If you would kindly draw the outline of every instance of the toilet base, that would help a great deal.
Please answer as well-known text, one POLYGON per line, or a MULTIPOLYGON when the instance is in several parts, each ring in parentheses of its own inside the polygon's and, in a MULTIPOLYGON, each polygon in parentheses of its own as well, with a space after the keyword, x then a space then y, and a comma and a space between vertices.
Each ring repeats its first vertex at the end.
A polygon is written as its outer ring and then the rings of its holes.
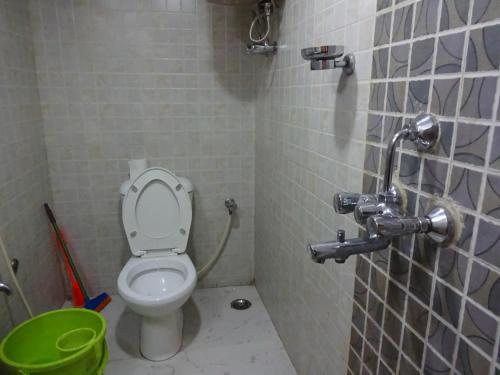
POLYGON ((166 316, 160 317, 142 317, 140 348, 142 355, 147 359, 154 361, 162 361, 171 358, 180 350, 182 342, 183 315, 181 309, 177 309, 166 316))

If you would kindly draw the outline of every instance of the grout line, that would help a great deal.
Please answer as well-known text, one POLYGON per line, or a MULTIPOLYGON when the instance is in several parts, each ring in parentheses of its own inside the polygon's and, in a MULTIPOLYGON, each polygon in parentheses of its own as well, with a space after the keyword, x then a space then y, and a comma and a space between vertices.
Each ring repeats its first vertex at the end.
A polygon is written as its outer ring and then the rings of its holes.
MULTIPOLYGON (((485 164, 486 168, 489 168, 492 151, 495 128, 490 127, 488 133, 488 140, 486 150, 485 160, 485 164)), ((478 200, 478 209, 482 214, 482 207, 484 203, 488 175, 487 170, 482 175, 480 190, 478 200)), ((500 325, 498 323, 494 338, 493 353, 493 360, 491 364, 490 374, 494 375, 495 371, 495 366, 496 362, 494 353, 497 353, 500 345, 500 325)), ((497 84, 494 103, 493 105, 496 106, 498 102, 498 100, 500 93, 500 79, 497 79, 497 84)), ((475 224, 475 231, 478 232, 479 224, 480 220, 477 220, 475 224)), ((469 273, 473 272, 472 271, 472 260, 468 263, 470 263, 469 273)), ((493 115, 495 117, 496 109, 494 106, 493 111, 493 115)), ((466 311, 461 311, 463 316, 466 311)), ((478 233, 476 233, 476 243, 477 239, 478 233)), ((471 248, 475 250, 475 246, 471 248)), ((469 284, 470 282, 470 274, 469 276, 469 284)), ((465 310, 465 301, 464 303, 464 310, 465 310)))
MULTIPOLYGON (((382 358, 382 349, 384 336, 385 320, 386 311, 384 307, 382 314, 381 328, 379 348, 377 353, 379 358, 382 358)), ((394 34, 394 13, 393 11, 390 17, 389 39, 389 43, 391 42, 394 34)), ((387 300, 389 285, 389 277, 385 277, 385 282, 384 299, 382 302, 385 308, 387 305, 387 300)), ((386 77, 389 78, 391 67, 391 57, 392 49, 388 49, 387 60, 388 58, 386 69, 386 77)), ((385 93, 384 98, 383 109, 386 110, 388 103, 389 85, 384 83, 384 89, 385 93)), ((386 121, 386 117, 384 115, 381 122, 381 142, 383 142, 387 128, 385 125, 386 121)), ((383 157, 384 149, 382 145, 379 154, 379 169, 381 176, 383 173, 383 157)), ((390 248, 387 253, 388 255, 387 270, 388 274, 390 269, 390 248)), ((380 362, 378 362, 376 372, 380 371, 380 362)), ((377 180, 376 191, 379 191, 379 184, 377 180)), ((396 371, 398 365, 399 359, 398 357, 396 364, 396 371)))
MULTIPOLYGON (((469 124, 474 125, 500 125, 499 121, 488 119, 472 118, 468 117, 454 116, 453 117, 440 115, 435 116, 441 121, 452 121, 456 119, 460 122, 469 124)), ((383 116, 384 115, 392 117, 406 117, 413 118, 418 114, 414 113, 388 112, 378 111, 369 109, 368 114, 383 116)))
MULTIPOLYGON (((473 10, 473 4, 470 0, 467 21, 464 39, 464 47, 462 53, 462 61, 461 74, 464 74, 466 70, 468 50, 473 10)), ((456 116, 454 126, 455 126, 455 130, 450 151, 455 150, 459 124, 458 120, 464 89, 464 78, 461 77, 457 98, 456 116)), ((465 314, 466 298, 462 297, 460 303, 459 322, 458 320, 457 329, 461 332, 465 314)), ((456 367, 459 353, 458 352, 461 338, 461 334, 458 334, 455 343, 452 356, 452 369, 456 367)), ((465 281, 464 283, 463 294, 466 295, 469 287, 472 262, 471 258, 468 258, 465 281)), ((475 248, 478 229, 478 224, 479 220, 475 220, 472 235, 470 247, 470 254, 475 248)), ((481 201, 479 197, 478 202, 478 206, 481 201)))
MULTIPOLYGON (((361 356, 362 360, 364 357, 365 351, 365 346, 368 342, 367 338, 366 340, 367 321, 369 313, 369 305, 371 286, 372 274, 372 270, 371 259, 365 259, 370 266, 368 274, 368 280, 367 297, 366 310, 364 310, 364 322, 362 340, 363 338, 363 344, 362 349, 361 356)), ((361 363, 364 365, 363 359, 361 363)))
MULTIPOLYGON (((500 25, 500 19, 497 19, 476 24, 472 25, 469 23, 465 26, 450 29, 441 31, 439 25, 440 18, 438 20, 438 24, 437 31, 433 33, 420 36, 414 38, 413 41, 418 41, 428 39, 432 37, 438 37, 445 36, 453 34, 457 34, 465 31, 476 30, 492 26, 500 25)), ((403 41, 391 42, 386 44, 374 46, 374 50, 384 48, 390 45, 398 45, 408 43, 408 39, 403 41)), ((473 8, 472 5, 469 10, 473 8)), ((377 17, 379 16, 377 13, 377 17)))
MULTIPOLYGON (((417 9, 417 2, 412 2, 412 18, 410 40, 409 38, 410 45, 408 59, 409 64, 406 74, 406 78, 410 77, 411 71, 411 65, 414 43, 412 41, 415 37, 415 28, 417 9)), ((403 308, 400 341, 397 347, 404 356, 403 343, 405 336, 405 332, 409 325, 406 317, 408 313, 409 297, 409 293, 405 293, 405 299, 403 308)), ((408 264, 408 292, 410 292, 411 276, 413 273, 413 259, 415 244, 415 235, 412 235, 410 242, 410 251, 409 256, 410 260, 408 264)), ((408 102, 409 86, 409 80, 405 85, 405 94, 404 113, 407 109, 406 106, 408 102)), ((419 161, 419 179, 418 186, 420 186, 423 173, 423 162, 421 158, 419 161)), ((403 154, 401 153, 403 142, 400 142, 399 146, 400 150, 398 154, 398 170, 400 170, 403 154)), ((397 373, 401 372, 401 364, 402 356, 399 354, 397 365, 397 373)), ((415 209, 417 210, 419 206, 420 198, 417 194, 415 205, 415 209)), ((413 365, 413 361, 406 361, 413 365)), ((402 118, 402 127, 405 120, 402 118)), ((393 47, 391 44, 391 52, 393 47)))
MULTIPOLYGON (((431 77, 429 83, 429 93, 427 107, 430 112, 433 99, 434 85, 435 76, 434 73, 436 68, 439 45, 439 40, 438 34, 442 8, 442 1, 439 1, 438 10, 436 20, 436 32, 432 34, 434 38, 434 47, 431 68, 431 77)), ((428 338, 430 333, 435 293, 436 293, 437 273, 441 251, 437 250, 433 272, 431 274, 432 279, 431 284, 430 297, 429 295, 428 317, 427 324, 424 335, 424 344, 428 342, 428 338)), ((422 196, 420 193, 422 190, 421 185, 423 180, 424 170, 424 160, 422 160, 422 167, 419 186, 419 193, 417 196, 417 204, 416 206, 419 211, 420 208, 420 200, 422 196)), ((419 370, 425 369, 425 365, 427 357, 427 352, 425 349, 426 345, 425 344, 422 355, 422 360, 419 370)), ((445 180, 444 189, 444 193, 446 190, 446 182, 445 180)), ((451 168, 448 167, 448 175, 451 168)), ((412 261, 412 271, 414 266, 412 261)), ((452 147, 450 147, 450 156, 451 152, 452 147)), ((414 252, 414 244, 412 250, 414 252)), ((411 43, 414 45, 415 41, 411 43)))

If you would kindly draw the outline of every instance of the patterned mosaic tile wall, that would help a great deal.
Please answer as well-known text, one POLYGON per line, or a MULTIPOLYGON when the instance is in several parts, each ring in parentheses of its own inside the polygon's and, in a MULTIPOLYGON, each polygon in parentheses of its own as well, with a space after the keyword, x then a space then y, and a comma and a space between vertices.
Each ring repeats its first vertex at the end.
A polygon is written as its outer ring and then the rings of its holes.
POLYGON ((418 155, 409 144, 403 143, 398 156, 399 178, 406 188, 409 214, 424 214, 441 199, 454 199, 464 216, 465 230, 456 245, 440 249, 420 235, 393 242, 393 248, 367 256, 360 256, 357 261, 348 374, 500 374, 499 342, 500 338, 500 136, 499 86, 500 36, 500 2, 496 0, 433 0, 407 1, 379 0, 377 4, 371 86, 363 185, 363 192, 375 192, 380 183, 386 145, 392 135, 419 111, 431 111, 441 119, 441 138, 439 146, 432 154, 418 155))
POLYGON ((370 83, 372 38, 375 18, 376 2, 343 0, 329 1, 287 0, 282 9, 281 23, 275 35, 283 47, 274 58, 255 57, 257 80, 259 87, 256 109, 256 247, 255 251, 256 285, 295 367, 298 374, 333 375, 346 373, 353 299, 355 257, 342 266, 330 261, 323 265, 313 263, 305 250, 306 243, 333 240, 337 228, 345 228, 349 236, 357 236, 357 228, 351 216, 335 215, 331 204, 333 191, 360 191, 362 183, 367 115, 370 83), (349 77, 343 76, 341 70, 317 72, 311 71, 309 64, 301 58, 301 48, 332 43, 344 44, 347 52, 354 52, 358 62, 355 75, 349 77))
POLYGON ((249 13, 235 8, 211 5, 205 0, 104 0, 32 0, 30 4, 36 54, 37 69, 55 208, 71 239, 86 279, 94 290, 115 291, 118 274, 130 255, 128 244, 123 234, 118 190, 128 173, 127 160, 134 158, 148 158, 152 165, 165 167, 192 180, 196 189, 190 254, 197 265, 205 264, 216 248, 227 217, 223 198, 233 196, 239 205, 239 221, 218 264, 204 281, 204 286, 248 284, 253 280, 253 211, 254 139, 253 92, 251 62, 244 54, 243 41, 246 37, 249 13))
MULTIPOLYGON (((42 208, 42 202, 51 200, 47 163, 38 93, 27 1, 0 1, 0 195, 0 231, 10 256, 18 258, 20 262, 18 278, 33 309, 36 313, 62 305, 64 297, 62 281, 49 235, 49 229, 42 208)), ((13 325, 25 320, 26 314, 16 291, 10 297, 0 296, 0 340, 13 325)), ((0 280, 14 287, 4 261, 0 258, 0 280)))

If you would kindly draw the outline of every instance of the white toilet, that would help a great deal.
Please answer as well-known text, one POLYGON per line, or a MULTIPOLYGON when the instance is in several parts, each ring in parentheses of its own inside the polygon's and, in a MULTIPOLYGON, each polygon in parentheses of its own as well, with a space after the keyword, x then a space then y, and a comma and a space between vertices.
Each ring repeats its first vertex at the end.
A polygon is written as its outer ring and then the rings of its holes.
POLYGON ((118 276, 118 292, 125 302, 133 311, 142 316, 140 347, 142 355, 147 359, 159 361, 172 357, 179 351, 182 341, 183 316, 181 307, 190 297, 195 287, 197 279, 195 268, 189 256, 185 254, 192 218, 192 208, 191 199, 193 188, 188 179, 176 177, 172 172, 162 168, 147 168, 146 160, 130 161, 131 179, 122 185, 121 191, 123 196, 122 211, 123 224, 132 255, 118 276))

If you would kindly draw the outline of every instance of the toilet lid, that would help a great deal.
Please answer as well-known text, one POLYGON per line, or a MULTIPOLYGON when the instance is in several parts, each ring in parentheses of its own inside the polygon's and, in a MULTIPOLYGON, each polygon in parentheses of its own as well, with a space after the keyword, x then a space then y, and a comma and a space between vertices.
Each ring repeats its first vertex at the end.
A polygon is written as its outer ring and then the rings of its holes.
POLYGON ((188 240, 192 217, 192 209, 189 195, 175 175, 163 168, 149 168, 139 175, 132 183, 124 199, 122 209, 122 217, 125 231, 133 255, 141 256, 153 251, 157 257, 159 251, 172 251, 178 253, 185 252, 188 240))

